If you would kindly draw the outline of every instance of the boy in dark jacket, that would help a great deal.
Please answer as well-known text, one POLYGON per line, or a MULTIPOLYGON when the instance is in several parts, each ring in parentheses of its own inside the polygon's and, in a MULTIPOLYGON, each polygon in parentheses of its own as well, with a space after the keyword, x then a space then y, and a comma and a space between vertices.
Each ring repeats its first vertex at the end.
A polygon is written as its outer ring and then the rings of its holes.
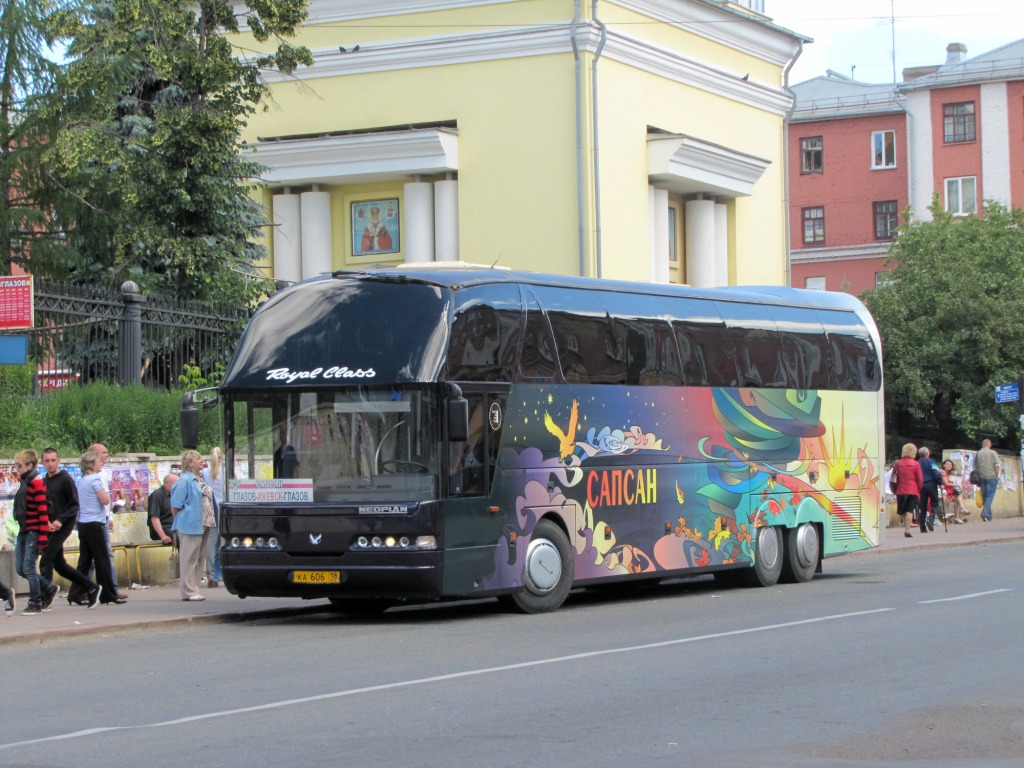
MULTIPOLYGON (((66 562, 63 550, 64 543, 73 531, 77 522, 79 504, 76 483, 67 472, 61 469, 59 455, 55 448, 48 447, 42 451, 42 463, 46 470, 44 481, 50 520, 48 544, 39 561, 39 573, 45 580, 52 581, 54 569, 61 576, 72 583, 72 591, 77 587, 81 596, 78 602, 92 606, 99 596, 97 585, 90 581, 87 576, 66 562)), ((44 599, 43 610, 48 610, 59 592, 58 589, 44 599)), ((76 602, 73 597, 69 592, 69 602, 76 602)))

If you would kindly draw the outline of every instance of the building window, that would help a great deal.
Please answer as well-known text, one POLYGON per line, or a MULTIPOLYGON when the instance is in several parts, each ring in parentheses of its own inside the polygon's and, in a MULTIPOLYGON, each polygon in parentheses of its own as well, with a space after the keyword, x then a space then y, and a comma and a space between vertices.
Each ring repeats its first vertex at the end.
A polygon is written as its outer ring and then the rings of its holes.
POLYGON ((944 143, 950 143, 972 141, 976 139, 975 128, 975 107, 974 102, 944 104, 944 143))
POLYGON ((896 137, 894 129, 893 130, 877 131, 872 133, 872 169, 896 168, 896 137))
POLYGON ((896 234, 898 226, 898 213, 896 200, 873 202, 875 238, 877 240, 884 240, 893 239, 896 234))
POLYGON ((889 271, 875 272, 875 288, 877 289, 894 283, 894 279, 889 271))
POLYGON ((803 244, 823 244, 825 241, 825 232, 824 207, 803 208, 803 244))
POLYGON ((814 277, 809 277, 805 278, 805 289, 811 290, 824 291, 826 290, 826 278, 823 276, 816 276, 814 277))
POLYGON ((976 194, 976 177, 965 177, 945 179, 946 210, 955 215, 971 215, 977 213, 976 194))
POLYGON ((801 173, 805 174, 814 173, 821 173, 823 169, 823 138, 819 137, 804 138, 800 139, 802 164, 801 173))

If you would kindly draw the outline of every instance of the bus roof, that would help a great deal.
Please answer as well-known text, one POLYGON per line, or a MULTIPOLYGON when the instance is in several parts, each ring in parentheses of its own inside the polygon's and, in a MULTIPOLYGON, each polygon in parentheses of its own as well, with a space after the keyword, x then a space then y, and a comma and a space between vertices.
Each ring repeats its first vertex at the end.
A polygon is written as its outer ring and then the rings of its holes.
POLYGON ((499 283, 533 285, 649 295, 680 296, 717 300, 855 311, 863 311, 863 305, 856 297, 845 293, 809 290, 778 286, 758 286, 699 288, 677 284, 658 284, 624 280, 547 274, 462 262, 405 263, 397 265, 378 265, 362 270, 341 270, 309 279, 318 280, 351 278, 417 282, 453 290, 479 285, 499 283))

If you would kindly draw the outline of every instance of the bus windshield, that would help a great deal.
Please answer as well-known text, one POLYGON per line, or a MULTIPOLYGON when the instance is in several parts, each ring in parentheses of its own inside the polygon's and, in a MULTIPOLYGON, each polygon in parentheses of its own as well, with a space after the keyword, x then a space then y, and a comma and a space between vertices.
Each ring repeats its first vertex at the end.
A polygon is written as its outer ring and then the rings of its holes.
POLYGON ((440 459, 439 400, 431 387, 359 386, 325 390, 274 390, 253 394, 236 393, 226 401, 228 467, 247 468, 246 477, 229 477, 228 501, 277 502, 283 500, 340 503, 360 503, 370 501, 421 500, 437 498, 440 459), (288 489, 288 496, 275 495, 274 490, 288 489))

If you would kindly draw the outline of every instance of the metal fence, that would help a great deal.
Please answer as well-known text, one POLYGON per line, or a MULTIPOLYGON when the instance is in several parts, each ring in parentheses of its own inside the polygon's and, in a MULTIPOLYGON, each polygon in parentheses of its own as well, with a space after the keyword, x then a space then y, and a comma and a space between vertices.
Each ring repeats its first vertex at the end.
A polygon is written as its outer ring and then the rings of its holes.
POLYGON ((29 356, 38 369, 36 389, 42 392, 61 388, 73 382, 81 384, 97 381, 125 384, 138 383, 161 388, 175 387, 187 364, 198 366, 203 376, 214 374, 228 363, 249 315, 246 311, 224 307, 215 307, 158 296, 142 296, 134 282, 124 282, 119 293, 112 295, 99 289, 66 285, 36 278, 34 297, 35 324, 29 333, 29 356))

